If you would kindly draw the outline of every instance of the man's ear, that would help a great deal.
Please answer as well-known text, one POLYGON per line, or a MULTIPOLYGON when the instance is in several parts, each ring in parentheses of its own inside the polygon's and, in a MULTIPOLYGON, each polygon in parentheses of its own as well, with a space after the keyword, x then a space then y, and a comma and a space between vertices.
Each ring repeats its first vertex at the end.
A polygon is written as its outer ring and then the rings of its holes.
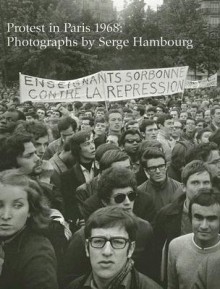
POLYGON ((135 247, 136 244, 134 240, 133 242, 130 243, 128 250, 128 258, 131 258, 133 254, 135 247))
POLYGON ((86 239, 85 246, 86 255, 89 259, 90 256, 89 251, 89 243, 88 239, 86 239))

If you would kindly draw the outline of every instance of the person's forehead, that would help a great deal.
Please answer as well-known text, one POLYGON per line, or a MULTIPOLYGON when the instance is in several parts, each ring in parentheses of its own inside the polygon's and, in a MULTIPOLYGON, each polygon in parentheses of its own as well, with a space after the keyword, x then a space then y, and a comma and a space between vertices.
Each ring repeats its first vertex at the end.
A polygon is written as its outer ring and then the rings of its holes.
POLYGON ((165 164, 165 160, 161 157, 157 158, 152 158, 147 161, 148 166, 156 166, 161 164, 165 164))
POLYGON ((37 112, 45 113, 45 111, 41 109, 38 109, 37 112))
POLYGON ((37 144, 41 144, 48 143, 49 138, 48 135, 46 135, 44 136, 39 138, 35 141, 36 143, 37 144))
POLYGON ((24 151, 22 155, 23 156, 27 155, 25 154, 29 154, 35 152, 36 152, 36 150, 33 143, 31 142, 27 142, 25 143, 24 144, 24 151))
POLYGON ((109 115, 109 119, 116 118, 122 118, 122 115, 119 113, 112 113, 109 115))
POLYGON ((90 136, 86 137, 85 141, 80 144, 81 145, 85 145, 89 144, 94 141, 93 135, 91 134, 90 136))
POLYGON ((136 139, 140 139, 140 138, 139 134, 133 134, 135 135, 129 134, 128 133, 125 137, 125 140, 131 140, 136 139))
POLYGON ((146 129, 144 130, 148 131, 152 129, 157 129, 157 125, 155 124, 150 125, 146 126, 146 129))
POLYGON ((107 228, 95 228, 91 230, 91 237, 98 236, 102 236, 107 238, 116 237, 121 237, 128 238, 128 234, 126 230, 123 226, 117 225, 115 225, 115 226, 107 228))
POLYGON ((193 120, 187 119, 186 122, 186 124, 195 124, 195 121, 193 120))
POLYGON ((73 128, 71 126, 65 130, 62 130, 61 133, 63 135, 70 135, 68 134, 73 133, 73 128))
POLYGON ((187 183, 198 180, 201 181, 209 180, 210 182, 210 173, 209 175, 208 171, 204 171, 202 172, 198 172, 191 175, 189 177, 187 181, 187 183))
POLYGON ((196 214, 200 215, 204 217, 212 216, 216 216, 220 217, 220 205, 218 204, 213 204, 209 206, 202 206, 198 204, 196 204, 196 203, 192 205, 192 216, 194 216, 196 214))
POLYGON ((114 188, 112 191, 112 196, 115 196, 119 194, 127 194, 134 191, 132 187, 128 186, 129 187, 121 188, 114 188))
POLYGON ((85 124, 89 124, 90 121, 88 120, 82 120, 82 122, 80 123, 85 124))
POLYGON ((215 109, 215 114, 220 114, 220 108, 216 108, 218 109, 215 109))
POLYGON ((24 189, 23 187, 16 185, 0 185, 0 200, 2 200, 9 201, 18 199, 22 198, 23 199, 27 199, 27 193, 24 189))
POLYGON ((178 121, 175 121, 174 124, 174 126, 177 126, 181 128, 182 127, 182 123, 178 121))
POLYGON ((166 119, 168 120, 165 120, 164 124, 173 124, 175 122, 171 119, 166 119))

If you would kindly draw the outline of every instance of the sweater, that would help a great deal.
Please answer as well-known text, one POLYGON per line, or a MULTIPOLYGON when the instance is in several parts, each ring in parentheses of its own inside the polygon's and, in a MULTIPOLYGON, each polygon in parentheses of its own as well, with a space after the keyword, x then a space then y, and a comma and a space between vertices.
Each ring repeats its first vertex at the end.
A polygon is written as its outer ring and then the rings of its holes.
POLYGON ((212 256, 207 258, 199 267, 197 276, 195 282, 192 287, 191 289, 219 289, 220 287, 220 251, 216 256, 212 256))
POLYGON ((215 256, 216 252, 220 251, 220 241, 214 246, 207 248, 203 249, 196 245, 193 239, 194 235, 195 234, 191 233, 186 235, 179 237, 175 239, 170 243, 168 257, 168 289, 189 289, 194 284, 199 264, 209 256, 215 256))

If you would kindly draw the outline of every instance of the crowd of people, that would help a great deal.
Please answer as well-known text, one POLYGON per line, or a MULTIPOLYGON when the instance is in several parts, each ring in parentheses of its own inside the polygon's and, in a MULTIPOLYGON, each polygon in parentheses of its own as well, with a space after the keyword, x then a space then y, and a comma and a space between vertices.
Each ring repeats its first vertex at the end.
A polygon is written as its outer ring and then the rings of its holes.
POLYGON ((19 97, 2 97, 0 104, 0 289, 79 289, 83 288, 100 289, 206 289, 218 289, 220 285, 220 198, 220 96, 212 98, 206 90, 193 90, 187 95, 177 95, 169 97, 132 99, 127 101, 108 103, 33 103, 29 101, 20 104, 19 97))

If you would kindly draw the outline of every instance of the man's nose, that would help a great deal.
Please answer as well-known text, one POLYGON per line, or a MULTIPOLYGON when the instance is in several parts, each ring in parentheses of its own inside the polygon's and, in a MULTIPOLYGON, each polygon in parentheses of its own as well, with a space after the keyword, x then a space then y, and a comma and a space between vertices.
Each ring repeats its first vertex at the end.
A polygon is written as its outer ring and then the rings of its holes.
POLYGON ((111 245, 110 241, 107 241, 104 247, 103 248, 102 254, 103 253, 104 255, 108 255, 107 256, 112 254, 112 251, 113 249, 111 245))
POLYGON ((41 159, 37 156, 36 152, 34 155, 34 159, 36 163, 39 159, 40 160, 41 159))
POLYGON ((127 195, 123 203, 126 204, 130 204, 131 202, 129 198, 128 197, 127 195))
POLYGON ((202 220, 200 227, 200 228, 205 230, 206 229, 208 228, 208 223, 207 219, 203 219, 205 220, 202 220))
POLYGON ((44 144, 40 145, 39 151, 42 153, 44 153, 46 150, 46 148, 44 144))

